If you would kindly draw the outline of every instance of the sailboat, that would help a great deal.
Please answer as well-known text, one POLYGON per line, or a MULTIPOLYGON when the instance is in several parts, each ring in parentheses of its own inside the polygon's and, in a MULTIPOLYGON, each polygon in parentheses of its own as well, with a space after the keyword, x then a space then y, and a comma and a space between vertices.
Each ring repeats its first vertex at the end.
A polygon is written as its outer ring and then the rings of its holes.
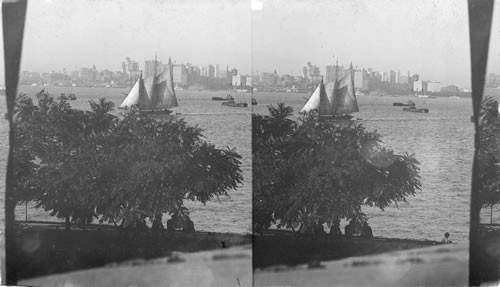
POLYGON ((155 70, 154 75, 142 79, 142 72, 134 85, 122 103, 118 108, 125 109, 130 108, 135 105, 139 108, 141 112, 150 113, 171 113, 170 108, 178 106, 173 79, 173 66, 169 57, 169 60, 167 69, 159 74, 156 71, 156 55, 155 58, 155 70))
POLYGON ((354 82, 354 71, 351 63, 349 72, 341 78, 336 77, 336 80, 329 82, 325 85, 322 78, 318 86, 299 113, 306 113, 314 111, 318 112, 319 116, 321 117, 337 119, 350 119, 353 117, 351 114, 359 111, 359 109, 355 93, 354 82))

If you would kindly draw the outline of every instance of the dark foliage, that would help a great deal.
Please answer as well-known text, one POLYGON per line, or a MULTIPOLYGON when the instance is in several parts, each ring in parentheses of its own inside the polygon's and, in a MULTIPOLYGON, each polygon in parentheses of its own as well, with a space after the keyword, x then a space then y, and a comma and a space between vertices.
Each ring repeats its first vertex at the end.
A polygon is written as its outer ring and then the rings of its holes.
POLYGON ((367 132, 363 126, 354 122, 324 120, 313 114, 303 116, 298 124, 289 118, 293 110, 280 104, 276 107, 269 106, 270 116, 253 115, 253 222, 255 232, 267 228, 272 224, 294 229, 307 222, 316 222, 332 224, 341 219, 350 219, 366 221, 366 217, 361 210, 362 205, 376 206, 383 209, 393 203, 404 201, 421 187, 418 162, 412 155, 405 154, 399 155, 381 145, 380 136, 375 132, 367 132))
MULTIPOLYGON (((156 120, 135 109, 130 110, 120 117, 112 115, 113 103, 102 99, 96 102, 91 101, 89 112, 72 108, 67 97, 63 95, 56 99, 42 92, 37 95, 37 104, 23 94, 17 99, 15 123, 15 148, 16 194, 19 202, 34 201, 37 207, 43 208, 59 218, 65 218, 69 229, 70 222, 88 223, 97 218, 101 221, 133 227, 144 226, 146 219, 160 223, 163 213, 178 213, 185 216, 188 210, 183 206, 184 200, 196 200, 204 203, 217 197, 227 195, 228 190, 236 188, 242 181, 240 166, 240 156, 230 148, 220 149, 202 140, 202 131, 196 127, 190 127, 181 119, 170 117, 164 120, 156 120)), ((162 224, 155 224, 158 229, 162 224)))

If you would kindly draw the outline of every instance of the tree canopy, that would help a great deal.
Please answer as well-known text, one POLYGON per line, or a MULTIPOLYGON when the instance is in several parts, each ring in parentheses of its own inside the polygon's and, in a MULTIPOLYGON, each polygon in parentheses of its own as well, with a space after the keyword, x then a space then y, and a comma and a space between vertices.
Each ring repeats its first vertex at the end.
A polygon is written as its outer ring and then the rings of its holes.
POLYGON ((59 218, 65 218, 68 226, 70 222, 87 223, 97 218, 104 222, 133 226, 148 219, 161 225, 162 213, 185 213, 184 200, 196 200, 204 203, 216 197, 228 195, 228 191, 237 187, 242 181, 240 156, 231 148, 219 149, 203 140, 202 131, 173 116, 160 120, 148 116, 135 109, 127 111, 121 116, 112 115, 113 103, 102 99, 96 102, 90 101, 90 110, 84 111, 72 108, 69 97, 62 95, 56 99, 42 91, 36 96, 36 103, 29 97, 20 94, 16 102, 14 155, 17 184, 16 193, 19 202, 34 201, 37 207, 43 208, 59 218))
POLYGON ((269 106, 270 116, 253 115, 253 218, 254 230, 258 231, 270 227, 273 223, 280 227, 294 228, 312 219, 330 224, 343 219, 367 220, 361 209, 362 205, 375 206, 383 209, 393 203, 406 200, 408 196, 414 195, 421 187, 418 162, 413 155, 403 154, 399 155, 382 145, 380 135, 375 132, 369 132, 361 125, 354 122, 324 120, 313 114, 303 116, 298 123, 290 119, 293 109, 280 103, 277 107, 269 106))
POLYGON ((498 102, 492 98, 487 96, 483 100, 480 111, 478 131, 480 139, 478 151, 478 163, 480 191, 481 197, 481 202, 483 206, 491 206, 500 202, 500 120, 498 108, 498 102))

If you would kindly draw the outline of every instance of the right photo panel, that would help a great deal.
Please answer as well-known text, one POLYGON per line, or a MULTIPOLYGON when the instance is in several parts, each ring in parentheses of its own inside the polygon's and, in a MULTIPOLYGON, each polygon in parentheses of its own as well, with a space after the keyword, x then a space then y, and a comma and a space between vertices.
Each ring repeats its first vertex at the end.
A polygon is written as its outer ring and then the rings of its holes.
MULTIPOLYGON (((252 5, 252 58, 253 112, 252 116, 253 228, 254 233, 253 260, 255 286, 343 286, 347 285, 386 286, 462 286, 468 284, 471 177, 474 148, 474 125, 472 119, 471 76, 468 12, 467 1, 334 1, 254 1, 252 5)), ((484 106, 499 115, 495 95, 500 99, 500 76, 492 75, 491 99, 484 106)), ((486 214, 489 225, 500 224, 500 209, 486 205, 481 220, 486 214)), ((490 73, 500 73, 500 67, 488 66, 490 73)), ((492 128, 491 133, 500 135, 500 123, 496 131, 492 128)), ((500 149, 487 152, 500 154, 500 149)), ((492 203, 499 202, 492 195, 492 203)), ((496 167, 497 162, 487 162, 496 167)))
POLYGON ((475 257, 478 278, 483 282, 499 282, 500 276, 500 181, 500 109, 499 105, 500 97, 500 19, 500 1, 495 0, 492 15, 490 38, 483 92, 483 97, 480 106, 477 130, 479 139, 477 150, 477 193, 480 207, 479 234, 479 256, 475 257))

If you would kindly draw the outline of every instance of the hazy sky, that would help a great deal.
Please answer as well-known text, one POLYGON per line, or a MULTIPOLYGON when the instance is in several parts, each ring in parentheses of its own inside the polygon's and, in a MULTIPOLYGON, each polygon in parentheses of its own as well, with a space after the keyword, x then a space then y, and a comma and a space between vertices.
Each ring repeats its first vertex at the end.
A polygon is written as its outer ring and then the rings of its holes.
MULTIPOLYGON (((144 60, 152 59, 156 51, 160 60, 166 61, 170 55, 178 64, 188 62, 198 65, 214 64, 235 66, 243 73, 277 70, 281 74, 289 73, 297 76, 308 60, 319 66, 323 74, 325 66, 339 60, 339 64, 348 65, 351 60, 353 65, 383 71, 398 69, 405 75, 407 71, 419 73, 424 80, 432 80, 464 87, 470 87, 470 64, 467 9, 467 1, 431 0, 398 1, 394 0, 332 0, 251 0, 262 4, 262 10, 250 10, 250 0, 221 1, 197 0, 142 1, 124 0, 37 0, 28 2, 28 8, 21 70, 40 71, 59 71, 65 68, 71 71, 75 67, 90 67, 95 64, 98 69, 120 70, 120 64, 127 55, 138 61, 143 70, 144 60)), ((500 74, 500 0, 496 4, 490 51, 489 71, 500 74)), ((3 83, 3 68, 1 74, 3 83)))
POLYGON ((385 0, 363 1, 342 0, 332 1, 323 0, 315 1, 292 1, 280 0, 264 1, 262 10, 253 14, 253 27, 254 69, 261 71, 277 69, 279 73, 299 73, 302 66, 309 60, 324 71, 326 64, 333 64, 338 58, 339 64, 348 65, 351 60, 353 65, 383 71, 399 69, 405 75, 407 71, 419 73, 424 80, 440 81, 446 84, 453 83, 460 86, 470 86, 470 67, 467 1, 451 1, 427 0, 405 1, 385 0))
POLYGON ((489 52, 487 73, 494 73, 498 75, 500 74, 500 0, 496 0, 494 9, 491 32, 489 52))
POLYGON ((169 56, 178 63, 189 62, 196 65, 217 64, 235 66, 246 72, 250 72, 250 32, 251 14, 249 1, 217 1, 183 0, 155 1, 151 0, 133 1, 129 0, 117 1, 47 0, 38 0, 28 2, 28 8, 23 59, 23 70, 38 71, 60 70, 64 67, 73 70, 75 66, 82 67, 90 67, 95 64, 97 69, 105 69, 120 70, 122 61, 128 56, 138 61, 143 70, 144 60, 153 59, 156 51, 160 60, 167 61, 169 56))

